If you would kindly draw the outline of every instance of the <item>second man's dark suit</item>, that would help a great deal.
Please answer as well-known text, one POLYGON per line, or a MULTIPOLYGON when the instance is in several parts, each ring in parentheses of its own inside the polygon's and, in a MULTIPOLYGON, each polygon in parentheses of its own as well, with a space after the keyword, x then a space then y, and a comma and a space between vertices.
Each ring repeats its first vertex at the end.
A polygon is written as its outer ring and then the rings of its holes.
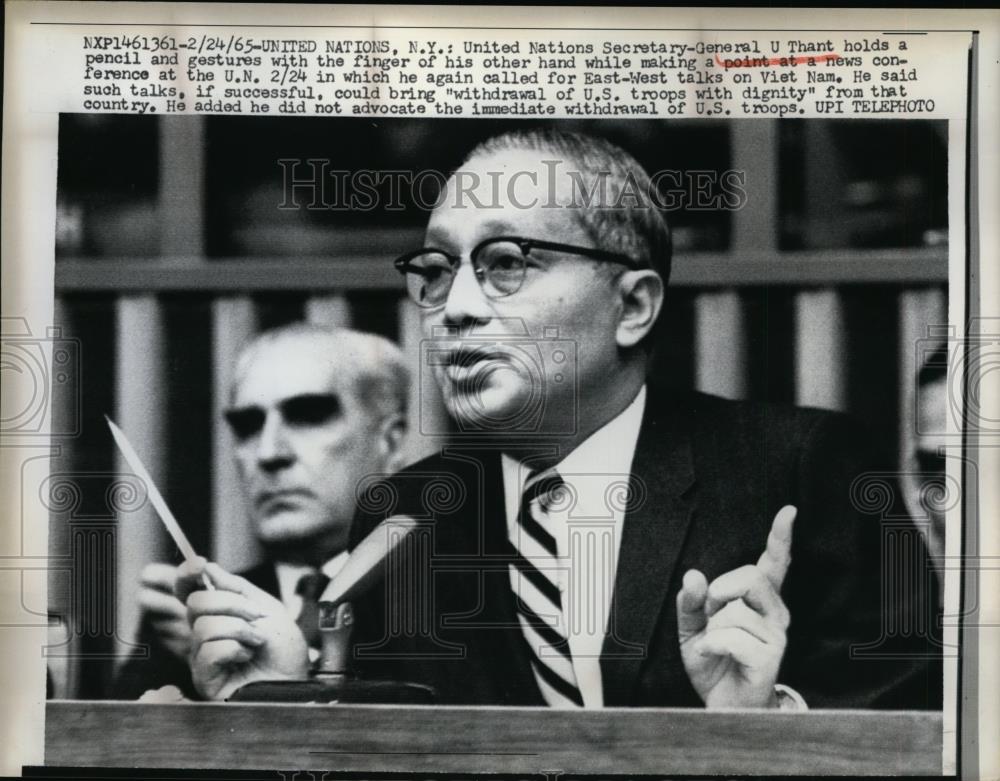
MULTIPOLYGON (((873 456, 863 431, 844 416, 816 410, 724 400, 700 394, 649 394, 633 464, 634 502, 626 512, 612 603, 612 630, 603 647, 601 662, 605 706, 701 706, 683 668, 678 642, 675 601, 685 571, 697 567, 710 579, 743 565, 757 563, 776 512, 786 503, 797 506, 791 565, 781 593, 792 615, 787 647, 778 681, 797 689, 812 708, 941 708, 942 678, 934 610, 936 582, 917 530, 901 516, 902 500, 884 462, 873 456)), ((362 498, 352 537, 355 543, 381 520, 394 513, 410 514, 424 522, 404 557, 406 564, 356 603, 355 664, 364 676, 415 681, 434 686, 442 703, 543 705, 530 668, 528 650, 516 620, 508 575, 509 554, 499 453, 489 448, 458 444, 397 474, 362 498)))

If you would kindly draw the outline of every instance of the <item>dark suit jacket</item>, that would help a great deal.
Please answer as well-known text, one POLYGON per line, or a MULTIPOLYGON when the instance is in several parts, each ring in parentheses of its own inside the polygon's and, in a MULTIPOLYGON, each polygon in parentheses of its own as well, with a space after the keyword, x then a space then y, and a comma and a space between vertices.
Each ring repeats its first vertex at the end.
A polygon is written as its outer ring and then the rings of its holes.
MULTIPOLYGON (((941 652, 936 640, 936 581, 919 534, 903 514, 900 494, 867 443, 864 432, 844 415, 778 405, 728 401, 700 394, 656 394, 650 393, 633 463, 633 500, 626 512, 612 603, 611 626, 600 658, 606 706, 701 706, 682 666, 677 635, 675 600, 685 571, 697 567, 710 579, 742 565, 757 563, 777 509, 790 502, 799 508, 793 534, 793 559, 781 593, 793 617, 779 681, 796 688, 813 708, 940 708, 942 697, 941 652)), ((499 453, 461 443, 404 470, 362 496, 353 534, 355 544, 380 520, 394 513, 409 513, 423 522, 403 557, 404 565, 356 603, 355 662, 361 675, 421 682, 436 687, 441 703, 543 705, 530 668, 528 650, 516 620, 507 571, 509 562, 499 453)))
MULTIPOLYGON (((137 641, 141 646, 125 663, 116 676, 108 696, 114 699, 137 699, 146 691, 168 685, 175 685, 190 699, 201 699, 194 687, 188 663, 176 657, 160 643, 148 620, 144 618, 141 623, 137 641)), ((264 562, 238 574, 256 586, 275 596, 279 596, 279 586, 273 562, 264 562)))

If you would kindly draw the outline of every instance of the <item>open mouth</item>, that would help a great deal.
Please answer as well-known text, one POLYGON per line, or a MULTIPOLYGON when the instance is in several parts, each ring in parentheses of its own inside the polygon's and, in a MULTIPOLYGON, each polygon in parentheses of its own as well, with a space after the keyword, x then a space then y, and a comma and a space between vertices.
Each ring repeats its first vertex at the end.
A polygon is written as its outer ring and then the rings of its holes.
POLYGON ((448 352, 443 362, 445 374, 451 382, 471 390, 484 384, 496 369, 509 368, 510 357, 506 352, 491 345, 481 346, 462 346, 448 352))
POLYGON ((483 361, 502 359, 506 357, 506 352, 493 345, 485 345, 462 345, 448 351, 446 361, 449 365, 458 366, 471 366, 483 361))

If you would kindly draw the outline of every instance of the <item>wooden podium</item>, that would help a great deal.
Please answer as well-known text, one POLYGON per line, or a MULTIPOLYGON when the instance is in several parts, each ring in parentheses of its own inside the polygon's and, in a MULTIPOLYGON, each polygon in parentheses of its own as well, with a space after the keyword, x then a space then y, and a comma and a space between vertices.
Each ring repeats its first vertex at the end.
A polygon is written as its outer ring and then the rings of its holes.
POLYGON ((46 711, 45 763, 59 766, 384 771, 608 773, 613 774, 760 774, 939 775, 942 771, 942 718, 940 712, 831 711, 787 712, 710 712, 686 709, 610 709, 568 712, 542 708, 452 707, 205 703, 163 704, 97 701, 50 701, 46 711))

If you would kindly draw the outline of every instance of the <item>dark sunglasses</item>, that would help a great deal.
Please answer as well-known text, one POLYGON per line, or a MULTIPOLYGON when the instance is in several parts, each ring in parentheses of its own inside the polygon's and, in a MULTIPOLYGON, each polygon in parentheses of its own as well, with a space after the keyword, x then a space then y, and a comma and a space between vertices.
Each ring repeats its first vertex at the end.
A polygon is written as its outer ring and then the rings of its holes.
MULTIPOLYGON (((286 425, 294 427, 307 427, 321 425, 336 417, 341 411, 340 398, 335 394, 302 394, 284 399, 275 405, 286 425)), ((256 435, 263 429, 266 419, 267 411, 259 405, 227 409, 223 414, 234 436, 239 440, 244 440, 256 435)))

